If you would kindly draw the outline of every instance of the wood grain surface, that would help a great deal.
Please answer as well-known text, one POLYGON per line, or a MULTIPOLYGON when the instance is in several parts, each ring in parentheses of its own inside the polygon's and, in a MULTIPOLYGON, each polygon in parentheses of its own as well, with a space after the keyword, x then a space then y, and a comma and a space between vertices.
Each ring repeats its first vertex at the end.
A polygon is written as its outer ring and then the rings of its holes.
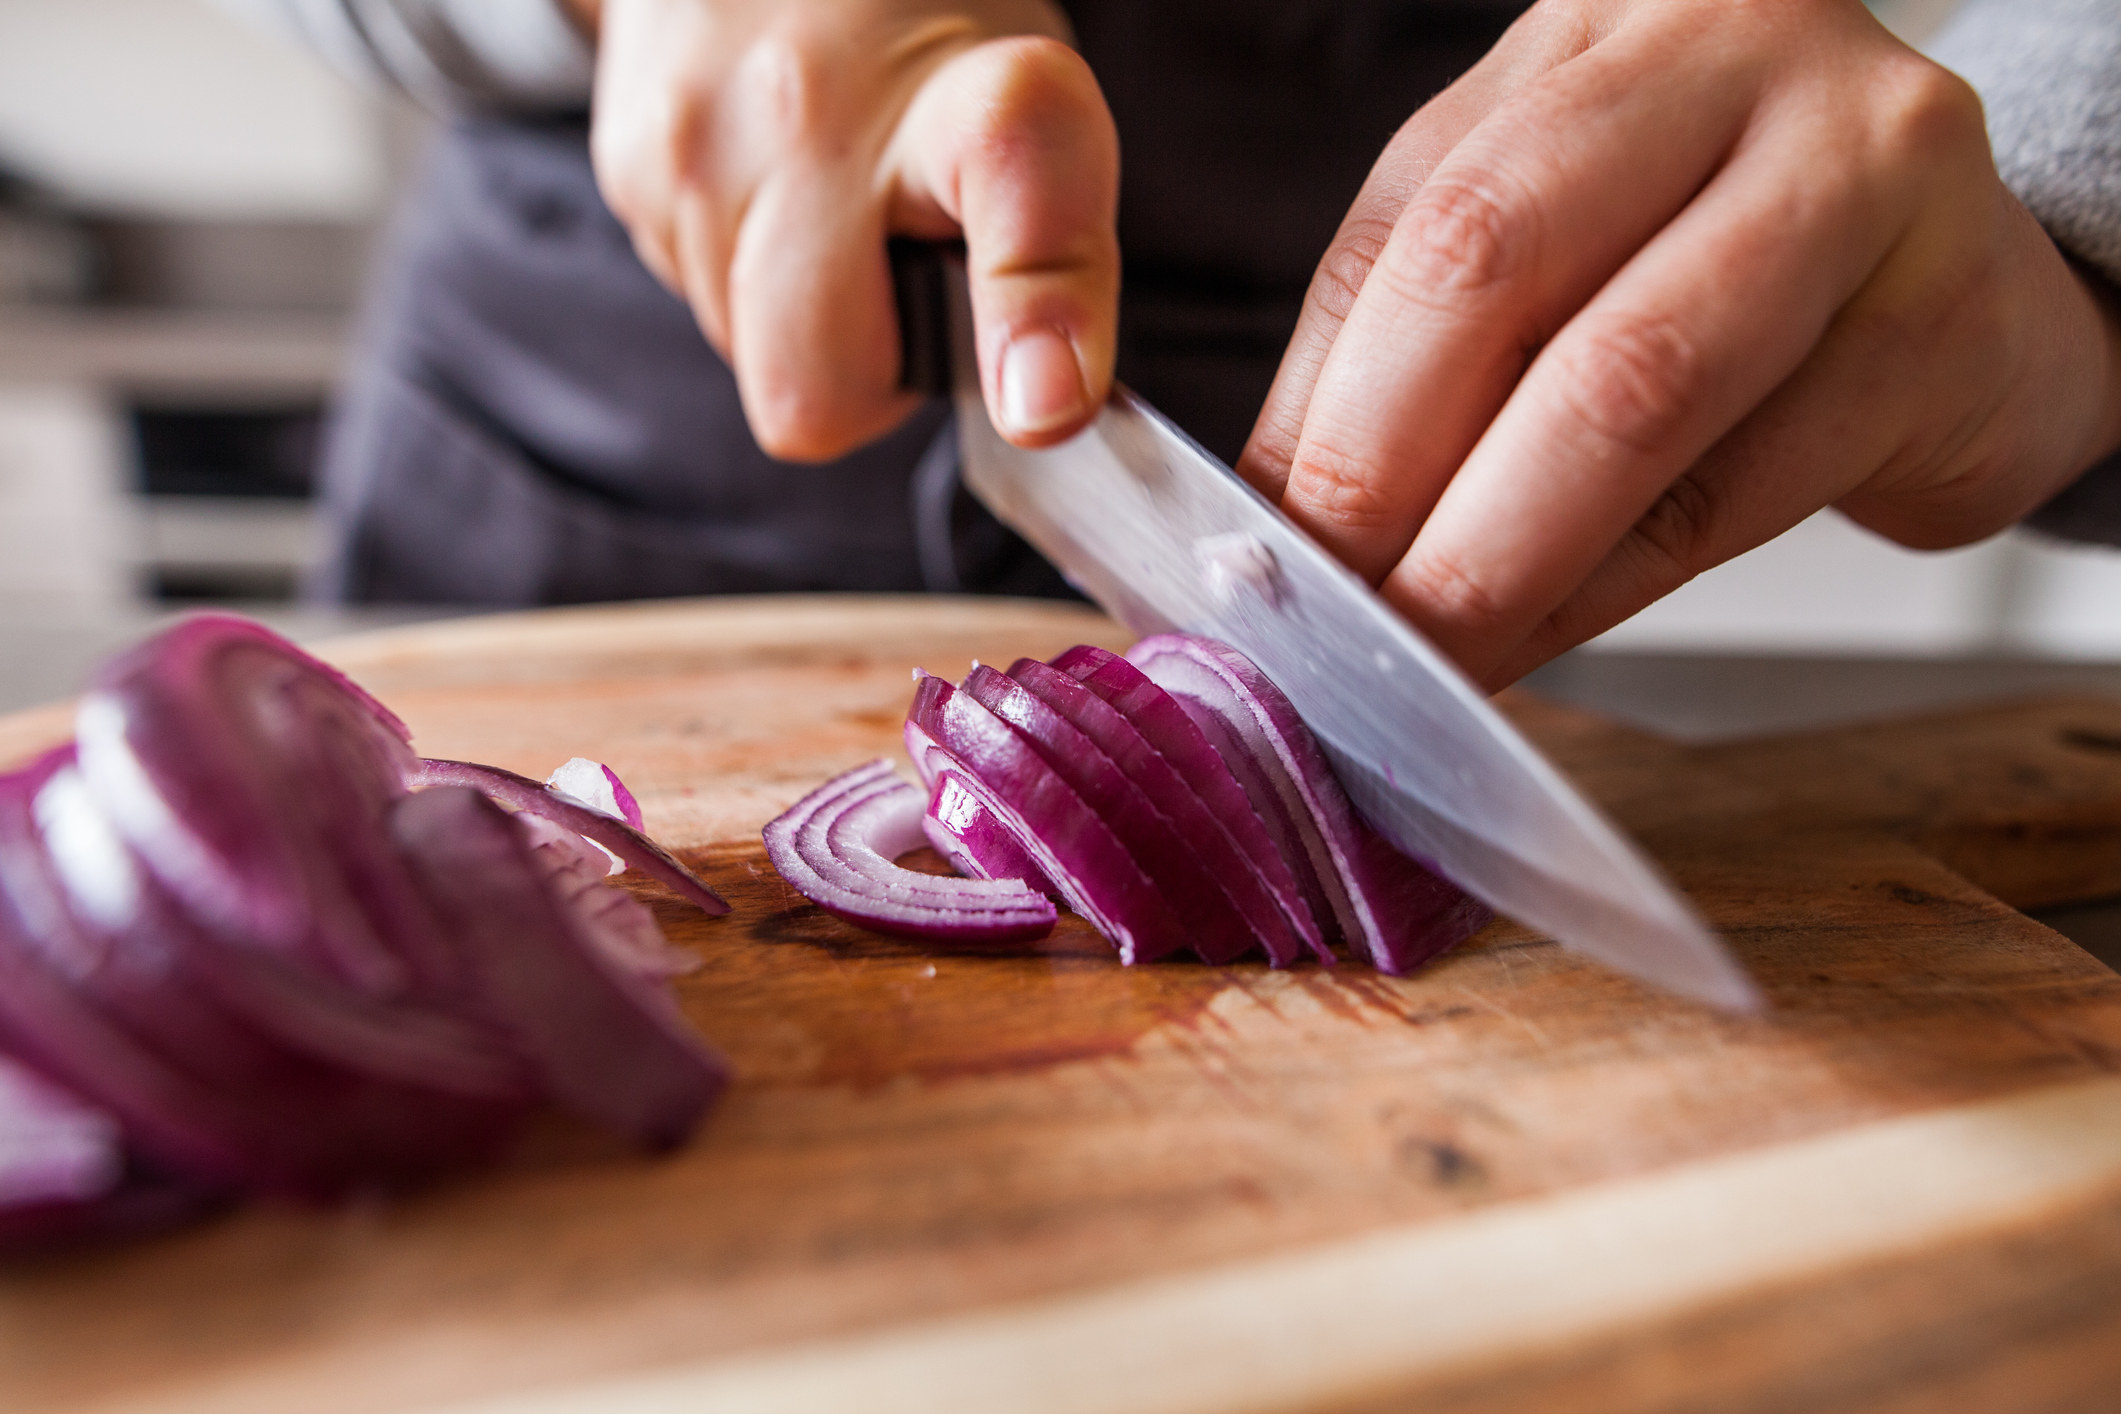
MULTIPOLYGON (((2016 909, 2121 893, 2121 702, 2064 699, 1769 740, 1688 749, 1528 697, 1506 703, 1516 720, 1667 866, 1765 986, 1772 1011, 1734 1019, 1656 995, 1505 922, 1411 979, 1356 968, 1125 967, 1076 919, 1022 957, 934 956, 831 920, 785 888, 764 861, 757 828, 825 775, 898 748, 910 674, 1126 639, 1109 621, 1067 606, 920 599, 774 599, 550 612, 393 630, 327 652, 409 721, 421 749, 542 774, 570 754, 607 759, 640 795, 651 830, 699 865, 736 908, 714 921, 646 891, 673 939, 703 960, 679 986, 688 1015, 736 1060, 740 1082, 687 1150, 643 1162, 555 1124, 504 1168, 410 1199, 327 1212, 259 1205, 155 1241, 0 1271, 0 1409, 74 1411, 861 1409, 2056 1410, 2121 1406, 2121 978, 2016 909)), ((66 731, 61 709, 0 718, 0 757, 16 759, 66 731)))

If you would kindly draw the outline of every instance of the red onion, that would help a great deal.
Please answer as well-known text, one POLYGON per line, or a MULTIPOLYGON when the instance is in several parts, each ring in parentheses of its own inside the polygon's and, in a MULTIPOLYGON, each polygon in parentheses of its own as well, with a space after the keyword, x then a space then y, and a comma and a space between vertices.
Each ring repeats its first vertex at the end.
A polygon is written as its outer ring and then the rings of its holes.
POLYGON ((1112 941, 1127 962, 1151 960, 1187 947, 1186 931, 1175 912, 1109 826, 1015 731, 968 694, 941 679, 925 675, 918 681, 905 728, 909 749, 927 777, 950 772, 1034 862, 1068 905, 1112 941))
POLYGON ((1228 907, 1208 911, 1196 928, 1223 911, 1245 921, 1246 933, 1232 936, 1233 946, 1211 951, 1194 944, 1206 961, 1225 962, 1243 954, 1255 940, 1275 965, 1289 965, 1307 950, 1266 880, 1189 783, 1121 712, 1075 679, 1045 663, 1027 659, 1012 665, 1009 676, 1078 730, 1138 788, 1228 907))
POLYGON ((1185 779, 1218 823, 1227 831, 1271 893, 1296 934, 1322 963, 1334 961, 1324 932, 1334 924, 1330 912, 1313 913, 1308 891, 1233 773, 1233 765, 1213 744, 1178 702, 1122 656, 1092 645, 1077 645, 1053 659, 1053 667, 1075 678, 1114 706, 1185 779))
MULTIPOLYGON (((1048 663, 1020 659, 1005 676, 976 663, 959 687, 919 672, 905 727, 906 748, 930 794, 920 829, 962 874, 1052 894, 1093 923, 1131 964, 1190 947, 1207 962, 1226 963, 1257 947, 1278 967, 1310 955, 1331 963, 1333 942, 1345 941, 1386 972, 1406 971, 1475 932, 1490 916, 1485 907, 1388 844, 1357 817, 1316 742, 1282 694, 1240 653, 1212 640, 1167 634, 1142 641, 1126 658, 1085 644, 1048 663)), ((911 845, 914 794, 874 761, 822 787, 767 828, 768 849, 787 881, 832 912, 887 931, 946 941, 962 926, 954 916, 901 907, 885 916, 869 901, 895 873, 884 850, 862 854, 852 828, 835 833, 816 823, 822 812, 894 811, 892 845, 911 845)), ((897 885, 932 910, 937 890, 931 882, 897 885)))
POLYGON ((1251 766, 1239 774, 1261 815, 1300 845, 1350 947, 1360 945, 1380 971, 1404 973, 1474 933, 1493 915, 1484 906, 1393 848, 1358 818, 1319 747, 1289 701, 1251 661, 1225 644, 1191 635, 1169 634, 1142 639, 1126 655, 1143 673, 1179 699, 1234 766, 1251 766))
POLYGON ((76 743, 0 780, 0 1251, 61 1238, 125 1232, 195 1212, 221 1193, 268 1191, 314 1199, 415 1183, 498 1154, 534 1107, 552 1102, 655 1148, 681 1141, 726 1083, 727 1069, 683 1021, 662 981, 682 965, 641 902, 604 884, 608 851, 717 913, 727 906, 693 874, 638 832, 639 806, 610 769, 579 759, 560 769, 558 790, 491 768, 415 759, 403 724, 337 672, 246 620, 203 615, 109 664, 81 701, 76 743), (44 1084, 42 1110, 7 1087, 18 1066, 44 1084), (109 1154, 91 1162, 90 1135, 107 1136, 109 1154))
POLYGON ((414 763, 408 782, 417 790, 442 785, 466 785, 507 807, 544 818, 580 836, 667 886, 711 915, 727 914, 730 906, 697 875, 629 824, 524 776, 495 767, 440 759, 423 759, 414 763))
POLYGON ((1060 893, 1017 837, 958 772, 945 770, 936 777, 920 827, 932 846, 964 874, 981 879, 1017 880, 1051 899, 1060 893))
POLYGON ((1016 879, 940 877, 903 869, 893 861, 923 843, 923 793, 895 776, 886 763, 878 759, 828 781, 764 828, 768 855, 783 878, 832 913, 873 930, 964 946, 994 946, 1045 936, 1056 921, 1057 911, 1046 896, 1016 879))
POLYGON ((529 843, 500 808, 472 789, 446 787, 413 793, 392 805, 389 824, 421 887, 470 964, 470 1010, 497 1024, 540 1074, 546 1093, 568 1108, 655 1147, 670 1147, 685 1138, 727 1081, 726 1068, 687 1025, 667 992, 614 962, 589 936, 583 916, 562 911, 535 865, 529 843))
POLYGON ((109 1116, 84 1104, 20 1064, 0 1056, 0 1209, 46 1203, 78 1203, 100 1198, 115 1189, 122 1177, 123 1157, 120 1128, 109 1116))

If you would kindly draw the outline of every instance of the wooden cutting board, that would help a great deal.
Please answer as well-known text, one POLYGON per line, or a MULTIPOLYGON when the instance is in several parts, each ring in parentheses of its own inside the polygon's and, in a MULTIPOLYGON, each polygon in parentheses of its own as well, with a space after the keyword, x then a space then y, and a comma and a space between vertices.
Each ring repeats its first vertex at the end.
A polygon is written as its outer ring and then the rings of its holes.
MULTIPOLYGON (((894 756, 914 665, 945 673, 1124 635, 1091 613, 1060 606, 903 599, 778 599, 554 612, 435 625, 346 641, 330 654, 407 718, 422 749, 541 774, 574 753, 607 759, 641 796, 652 831, 696 861, 736 907, 717 921, 657 899, 668 932, 704 962, 680 987, 688 1014, 735 1059, 741 1080, 688 1150, 642 1162, 556 1126, 508 1168, 410 1200, 323 1213, 260 1205, 159 1240, 0 1272, 0 1409, 89 1411, 993 1411, 2114 1409, 2121 1393, 2121 978, 2015 909, 2121 893, 2121 702, 2064 699, 1695 750, 1523 698, 1515 718, 1663 861, 1763 983, 1775 1009, 1737 1020, 1656 995, 1505 922, 1408 980, 1357 968, 1123 967, 1074 919, 1026 957, 935 957, 828 919, 781 884, 762 858, 758 826, 827 775, 879 754, 894 756)), ((0 758, 15 759, 66 730, 59 709, 0 720, 0 758)))

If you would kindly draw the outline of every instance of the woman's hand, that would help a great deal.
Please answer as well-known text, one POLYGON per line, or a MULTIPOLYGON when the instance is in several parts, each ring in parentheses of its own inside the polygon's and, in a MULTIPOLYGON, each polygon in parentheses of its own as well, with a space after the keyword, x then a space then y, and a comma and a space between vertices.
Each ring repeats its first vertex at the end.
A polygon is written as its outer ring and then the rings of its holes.
POLYGON ((919 402, 898 388, 900 350, 885 243, 888 233, 965 238, 983 382, 1000 431, 1025 446, 1059 441, 1082 425, 1106 396, 1113 363, 1118 283, 1116 134, 1094 77, 1064 41, 1065 20, 1044 0, 603 0, 591 146, 601 190, 651 271, 689 302, 705 334, 733 367, 753 432, 767 452, 791 460, 826 460, 889 431, 919 402))
POLYGON ((1855 0, 1544 0, 1479 65, 1408 121, 1378 163, 1316 275, 1301 322, 1240 469, 1482 682, 1497 687, 1827 505, 1910 547, 1945 547, 1980 538, 2020 518, 2121 442, 2121 329, 2102 289, 2073 269, 1996 176, 1977 99, 1964 84, 1893 39, 1855 0))

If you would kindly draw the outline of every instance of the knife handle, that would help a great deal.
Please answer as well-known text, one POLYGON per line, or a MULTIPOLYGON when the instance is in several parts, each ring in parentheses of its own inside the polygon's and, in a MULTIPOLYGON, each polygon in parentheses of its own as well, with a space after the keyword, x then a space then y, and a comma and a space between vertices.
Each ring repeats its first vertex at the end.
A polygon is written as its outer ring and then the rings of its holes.
POLYGON ((887 243, 900 335, 900 388, 937 397, 951 396, 953 379, 948 273, 945 261, 964 258, 963 241, 933 241, 894 236, 887 243))

